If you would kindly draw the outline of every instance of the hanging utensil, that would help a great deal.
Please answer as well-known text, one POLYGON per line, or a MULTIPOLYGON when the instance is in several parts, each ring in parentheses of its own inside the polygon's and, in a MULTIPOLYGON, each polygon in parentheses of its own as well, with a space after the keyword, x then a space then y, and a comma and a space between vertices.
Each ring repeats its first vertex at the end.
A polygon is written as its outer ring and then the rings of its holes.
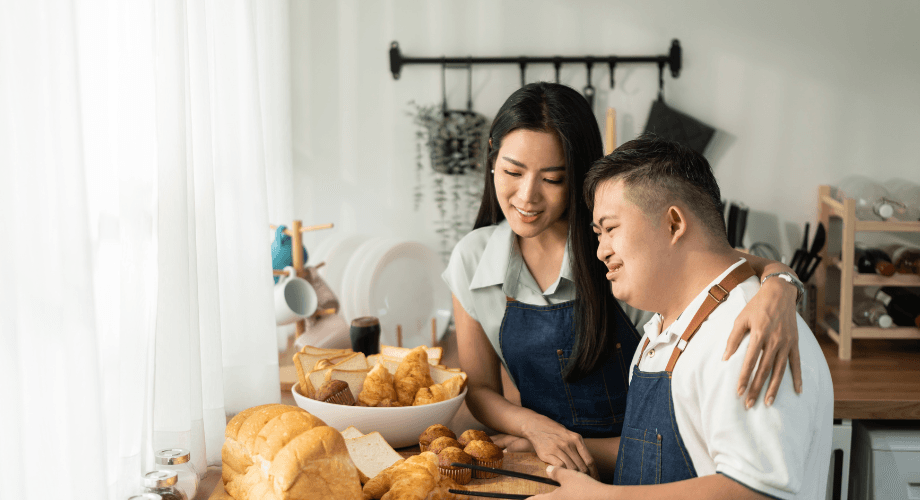
POLYGON ((592 58, 588 57, 586 62, 587 74, 587 85, 584 87, 583 92, 585 97, 588 102, 589 106, 593 109, 594 98, 595 94, 595 89, 592 85, 592 71, 593 63, 592 58))
POLYGON ((521 87, 526 86, 526 67, 527 65, 526 58, 519 58, 519 62, 521 81, 521 87))
POLYGON ((562 64, 561 59, 560 57, 555 57, 553 63, 555 71, 555 83, 559 84, 560 82, 560 72, 562 64))
POLYGON ((801 246, 795 250, 793 257, 788 266, 798 273, 797 266, 805 256, 807 253, 810 225, 806 221, 804 229, 804 236, 803 241, 801 246))
POLYGON ((804 283, 815 271, 821 258, 817 254, 824 248, 826 237, 826 231, 822 223, 819 223, 812 245, 807 255, 804 260, 803 264, 799 266, 801 269, 801 273, 797 272, 797 274, 804 275, 801 278, 804 283))
POLYGON ((610 88, 612 91, 615 87, 615 67, 617 63, 617 59, 615 56, 608 58, 608 62, 610 74, 609 76, 610 82, 610 88))

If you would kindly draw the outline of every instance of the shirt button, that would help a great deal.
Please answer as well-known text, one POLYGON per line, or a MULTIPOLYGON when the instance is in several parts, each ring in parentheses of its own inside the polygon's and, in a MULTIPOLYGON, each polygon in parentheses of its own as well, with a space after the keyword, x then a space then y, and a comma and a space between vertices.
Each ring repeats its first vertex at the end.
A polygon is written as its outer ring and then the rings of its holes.
POLYGON ((560 355, 560 357, 563 353, 564 352, 560 349, 558 350, 557 351, 557 355, 560 355))
POLYGON ((648 354, 649 359, 650 358, 654 357, 655 353, 655 350, 653 349, 651 349, 648 354))

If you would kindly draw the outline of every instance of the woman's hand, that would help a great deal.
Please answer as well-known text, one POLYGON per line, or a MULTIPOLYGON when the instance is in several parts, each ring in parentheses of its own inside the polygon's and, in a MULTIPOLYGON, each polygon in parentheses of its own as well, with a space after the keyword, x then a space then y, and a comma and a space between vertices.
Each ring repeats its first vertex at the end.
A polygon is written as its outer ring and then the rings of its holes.
POLYGON ((723 360, 727 360, 737 350, 746 332, 750 331, 750 340, 739 378, 737 392, 740 398, 747 388, 745 404, 748 409, 753 406, 768 376, 772 372, 772 376, 764 400, 768 406, 773 403, 784 375, 787 360, 791 366, 794 387, 797 393, 802 393, 802 378, 799 354, 797 321, 795 308, 797 291, 793 285, 777 278, 772 278, 767 280, 737 317, 728 340, 723 360), (748 385, 754 368, 760 356, 760 361, 757 371, 749 388, 748 385))
POLYGON ((603 491, 610 487, 582 473, 576 471, 568 470, 551 465, 547 467, 547 475, 552 479, 560 483, 560 487, 551 492, 530 497, 535 500, 568 500, 566 499, 578 500, 596 498, 611 498, 608 491, 603 491))
POLYGON ((535 452, 535 449, 528 439, 521 437, 505 434, 499 434, 490 437, 494 444, 500 448, 508 452, 535 452))
POLYGON ((581 435, 570 431, 560 424, 547 417, 536 415, 522 426, 524 436, 532 445, 534 450, 539 458, 548 464, 582 472, 596 478, 599 476, 594 460, 587 448, 581 435))

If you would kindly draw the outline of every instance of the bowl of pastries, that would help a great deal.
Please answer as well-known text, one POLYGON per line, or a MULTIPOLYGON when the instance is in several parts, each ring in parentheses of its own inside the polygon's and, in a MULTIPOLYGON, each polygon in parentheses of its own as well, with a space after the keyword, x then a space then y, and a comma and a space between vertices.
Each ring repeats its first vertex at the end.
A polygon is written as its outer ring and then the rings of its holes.
POLYGON ((321 419, 329 426, 341 431, 352 426, 364 433, 379 432, 392 447, 398 448, 417 444, 420 433, 433 424, 448 424, 459 409, 466 394, 466 374, 458 369, 440 365, 441 349, 420 346, 413 349, 381 346, 381 354, 368 356, 348 349, 323 349, 306 346, 293 356, 299 382, 292 387, 293 396, 298 406, 321 419))

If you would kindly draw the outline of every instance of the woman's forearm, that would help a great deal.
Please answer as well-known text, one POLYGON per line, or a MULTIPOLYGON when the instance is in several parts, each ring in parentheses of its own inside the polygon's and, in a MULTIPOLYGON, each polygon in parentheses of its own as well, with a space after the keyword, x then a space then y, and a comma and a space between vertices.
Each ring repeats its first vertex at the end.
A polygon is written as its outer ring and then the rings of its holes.
POLYGON ((773 260, 735 250, 738 257, 746 259, 753 269, 755 273, 760 279, 769 274, 777 272, 788 272, 797 276, 793 270, 789 266, 773 260))
POLYGON ((507 400, 503 395, 488 387, 470 387, 466 399, 467 406, 474 417, 482 424, 500 433, 521 437, 525 437, 528 421, 541 416, 532 410, 514 404, 507 400))
POLYGON ((584 440, 585 444, 594 460, 598 469, 601 474, 612 474, 615 469, 619 445, 620 443, 620 436, 613 438, 588 438, 584 440))

